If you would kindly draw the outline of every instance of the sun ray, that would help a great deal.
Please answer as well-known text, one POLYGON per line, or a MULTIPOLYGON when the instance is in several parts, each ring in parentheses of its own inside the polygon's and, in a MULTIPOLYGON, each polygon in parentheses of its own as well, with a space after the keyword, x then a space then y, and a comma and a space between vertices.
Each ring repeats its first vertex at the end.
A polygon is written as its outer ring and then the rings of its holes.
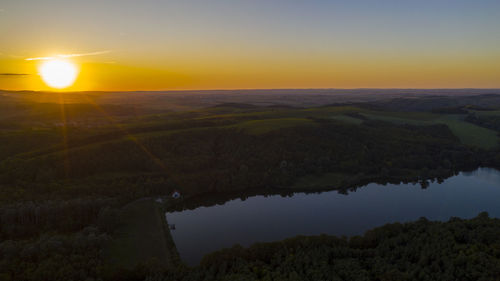
POLYGON ((88 102, 94 106, 97 110, 101 112, 106 119, 117 128, 130 140, 134 143, 156 163, 170 178, 177 186, 177 182, 173 173, 169 173, 167 166, 163 162, 160 158, 156 156, 151 152, 132 134, 110 115, 101 107, 85 94, 84 95, 88 102))
POLYGON ((67 119, 66 113, 65 102, 63 98, 61 93, 58 93, 59 102, 60 106, 61 124, 62 139, 63 145, 64 161, 64 165, 65 175, 67 179, 69 176, 70 168, 69 155, 68 148, 67 119))

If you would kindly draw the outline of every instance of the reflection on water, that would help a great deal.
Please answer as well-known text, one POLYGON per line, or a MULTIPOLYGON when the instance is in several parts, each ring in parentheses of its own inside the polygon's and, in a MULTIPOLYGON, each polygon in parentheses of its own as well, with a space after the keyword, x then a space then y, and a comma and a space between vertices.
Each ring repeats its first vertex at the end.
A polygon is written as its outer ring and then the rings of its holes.
POLYGON ((370 184, 346 195, 342 195, 335 191, 316 194, 296 194, 290 197, 274 196, 256 196, 243 200, 239 199, 229 201, 223 205, 205 207, 177 212, 170 212, 166 214, 169 223, 175 224, 176 229, 171 231, 172 235, 182 259, 189 264, 193 265, 199 262, 204 255, 210 252, 238 244, 248 246, 256 242, 265 242, 278 240, 299 235, 316 235, 320 234, 345 235, 363 234, 368 229, 388 223, 395 222, 413 221, 421 217, 426 217, 431 220, 447 220, 451 217, 471 218, 483 211, 489 212, 491 216, 500 217, 500 171, 482 168, 473 172, 463 173, 448 179, 441 184, 433 183, 426 189, 421 189, 419 185, 406 184, 398 185, 386 185, 370 184))

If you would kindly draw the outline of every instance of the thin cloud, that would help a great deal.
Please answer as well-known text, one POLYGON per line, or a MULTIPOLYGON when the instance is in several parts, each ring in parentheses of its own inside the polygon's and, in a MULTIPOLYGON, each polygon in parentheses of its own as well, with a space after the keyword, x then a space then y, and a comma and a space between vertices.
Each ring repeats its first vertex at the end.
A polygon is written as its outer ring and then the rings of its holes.
POLYGON ((59 54, 54 56, 44 57, 27 58, 25 59, 26 61, 45 60, 50 60, 58 58, 69 58, 76 57, 89 56, 93 56, 105 54, 112 52, 109 50, 103 50, 105 51, 100 51, 87 53, 67 54, 59 54))
POLYGON ((0 76, 26 76, 31 74, 23 73, 0 73, 0 76))

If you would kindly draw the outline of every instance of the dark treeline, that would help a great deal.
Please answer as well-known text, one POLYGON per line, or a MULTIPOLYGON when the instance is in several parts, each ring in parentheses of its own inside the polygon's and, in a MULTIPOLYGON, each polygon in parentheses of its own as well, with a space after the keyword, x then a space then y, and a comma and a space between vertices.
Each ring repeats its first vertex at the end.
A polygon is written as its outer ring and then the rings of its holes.
POLYGON ((480 165, 486 155, 479 150, 463 146, 445 125, 421 126, 399 125, 376 121, 365 121, 360 127, 338 122, 315 119, 316 126, 307 126, 282 129, 259 135, 251 135, 238 128, 204 128, 103 143, 27 159, 20 157, 9 158, 0 164, 0 182, 6 185, 22 186, 26 191, 36 188, 38 194, 59 192, 77 195, 79 187, 85 186, 81 193, 112 196, 121 196, 126 186, 134 186, 138 181, 141 190, 138 194, 148 196, 144 189, 150 189, 150 194, 157 192, 167 193, 177 188, 186 195, 260 188, 289 188, 301 177, 335 173, 340 175, 337 181, 317 188, 344 189, 367 182, 408 182, 421 181, 424 185, 427 179, 448 177, 461 170, 474 168, 480 165), (103 189, 99 182, 108 187, 103 189))
POLYGON ((72 200, 58 200, 38 202, 27 201, 8 205, 3 205, 0 209, 0 280, 101 280, 107 270, 108 270, 102 256, 102 249, 111 238, 116 228, 120 223, 116 199, 94 198, 80 198, 72 200))
MULTIPOLYGON (((358 125, 333 120, 319 114, 314 115, 289 109, 286 116, 279 114, 266 116, 275 120, 292 117, 309 118, 309 122, 292 127, 268 130, 260 134, 253 134, 238 124, 251 120, 264 121, 266 113, 259 113, 260 108, 241 106, 239 110, 227 105, 208 109, 201 113, 180 113, 170 116, 149 116, 113 125, 109 120, 99 127, 48 125, 50 120, 40 120, 42 127, 26 118, 30 126, 18 130, 14 127, 2 128, 0 155, 0 280, 269 280, 476 280, 491 277, 497 264, 498 222, 482 216, 471 221, 455 220, 445 224, 420 221, 415 223, 390 225, 373 231, 364 236, 350 239, 326 236, 316 237, 301 237, 270 244, 259 244, 247 249, 237 247, 207 256, 199 267, 190 269, 179 263, 177 268, 168 268, 153 260, 146 260, 136 268, 115 272, 104 262, 102 252, 107 242, 115 238, 123 205, 139 198, 170 195, 173 190, 179 190, 184 198, 167 207, 174 209, 194 208, 201 205, 223 203, 228 199, 259 194, 280 194, 284 196, 297 192, 313 192, 333 189, 345 192, 370 182, 385 183, 414 182, 426 187, 429 180, 441 180, 462 171, 484 166, 500 167, 500 153, 466 146, 444 125, 421 126, 401 125, 371 120, 353 111, 347 115, 364 121, 358 125), (232 113, 246 110, 244 116, 232 113), (464 260, 469 261, 470 267, 464 266, 464 260)), ((74 114, 67 114, 71 118, 82 117, 76 105, 74 114)), ((57 118, 55 107, 51 107, 50 118, 57 118)), ((467 120, 481 126, 490 126, 473 120, 467 120)), ((265 122, 258 122, 259 126, 266 126, 265 122)))
POLYGON ((20 239, 34 237, 46 232, 52 232, 69 233, 78 231, 93 223, 101 225, 104 230, 108 221, 110 206, 116 205, 115 200, 111 199, 97 198, 84 198, 65 201, 61 200, 53 201, 45 201, 41 203, 37 203, 29 201, 16 203, 8 205, 4 205, 0 207, 0 240, 13 239, 20 239))
POLYGON ((44 234, 39 237, 27 240, 3 240, 0 243, 0 280, 24 281, 63 280, 102 280, 103 272, 103 263, 101 255, 101 251, 104 244, 110 239, 109 235, 101 232, 96 228, 91 227, 87 227, 82 230, 68 235, 52 234, 44 234))
POLYGON ((390 224, 368 231, 365 235, 348 238, 323 235, 311 237, 301 236, 274 243, 258 243, 248 248, 237 246, 206 255, 198 267, 190 268, 182 266, 163 271, 146 263, 136 269, 113 276, 119 280, 137 280, 156 281, 179 280, 289 280, 377 280, 381 281, 412 280, 500 280, 500 220, 488 218, 488 214, 482 213, 475 218, 468 220, 453 218, 446 222, 431 222, 423 218, 415 222, 402 224, 398 223, 390 224))
POLYGON ((248 248, 237 246, 206 255, 198 267, 189 268, 181 264, 169 267, 154 260, 146 260, 134 268, 124 269, 120 271, 111 271, 103 261, 100 252, 104 243, 112 238, 95 227, 87 227, 71 235, 46 234, 34 239, 18 241, 14 240, 3 240, 0 244, 0 280, 106 280, 113 281, 224 280, 378 280, 382 281, 397 280, 499 280, 500 272, 500 220, 488 218, 487 213, 481 213, 478 217, 468 220, 453 218, 446 222, 431 222, 423 218, 415 222, 402 224, 398 223, 390 224, 368 231, 365 235, 348 238, 323 235, 310 237, 300 236, 273 243, 258 243, 248 248))

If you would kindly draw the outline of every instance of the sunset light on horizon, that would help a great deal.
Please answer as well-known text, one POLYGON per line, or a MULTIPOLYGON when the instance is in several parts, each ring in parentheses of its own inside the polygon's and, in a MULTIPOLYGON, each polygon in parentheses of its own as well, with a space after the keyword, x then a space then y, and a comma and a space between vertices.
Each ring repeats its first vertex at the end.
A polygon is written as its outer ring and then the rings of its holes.
POLYGON ((151 281, 289 280, 294 281, 343 280, 499 280, 500 272, 500 0, 0 0, 0 280, 151 281))
POLYGON ((110 91, 208 89, 331 88, 500 88, 500 2, 487 0, 475 1, 398 1, 394 0, 372 1, 367 0, 347 1, 229 1, 219 0, 208 2, 196 0, 188 1, 121 1, 5 0, 0 5, 0 35, 3 39, 0 48, 0 90, 45 90, 90 91, 95 90, 110 91), (62 87, 52 87, 39 71, 40 66, 51 59, 68 59, 79 69, 72 82, 62 87))

